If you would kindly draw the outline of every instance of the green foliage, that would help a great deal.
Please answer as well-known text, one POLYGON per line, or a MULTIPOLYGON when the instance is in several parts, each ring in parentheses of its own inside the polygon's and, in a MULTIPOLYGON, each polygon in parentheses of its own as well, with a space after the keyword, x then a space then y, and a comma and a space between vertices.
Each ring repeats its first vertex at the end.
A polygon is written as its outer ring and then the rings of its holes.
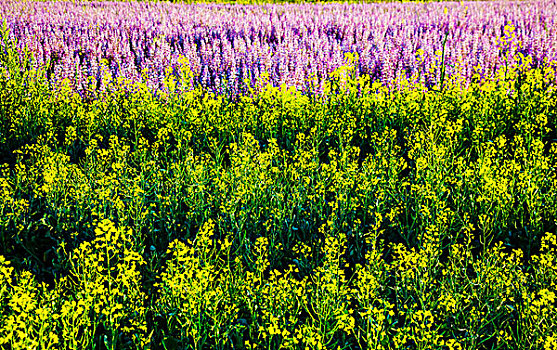
POLYGON ((0 174, 0 347, 10 349, 118 349, 177 348, 208 349, 368 349, 458 349, 557 348, 556 295, 557 257, 555 236, 557 213, 556 141, 557 95, 554 63, 534 69, 525 57, 509 58, 509 65, 492 78, 467 85, 456 76, 446 76, 442 85, 430 88, 400 80, 388 87, 363 77, 354 80, 350 64, 333 73, 324 96, 304 96, 291 89, 259 83, 250 93, 234 101, 187 86, 189 72, 184 62, 181 82, 167 80, 176 92, 156 95, 141 83, 126 91, 122 81, 114 81, 107 91, 83 99, 66 84, 50 88, 37 72, 23 69, 5 30, 2 37, 0 133, 2 161, 0 174))

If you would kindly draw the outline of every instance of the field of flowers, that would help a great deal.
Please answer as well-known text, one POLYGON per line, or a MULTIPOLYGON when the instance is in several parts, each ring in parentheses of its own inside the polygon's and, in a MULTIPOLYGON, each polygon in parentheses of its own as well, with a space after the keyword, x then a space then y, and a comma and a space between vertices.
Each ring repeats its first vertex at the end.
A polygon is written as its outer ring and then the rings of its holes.
POLYGON ((264 5, 0 1, 0 232, 0 349, 556 349, 557 343, 557 1, 348 4, 272 4, 264 5))
POLYGON ((531 58, 535 68, 545 60, 557 60, 556 2, 540 1, 527 3, 485 2, 430 4, 423 3, 288 5, 245 6, 202 4, 188 6, 164 3, 96 3, 86 6, 70 2, 41 3, 11 2, 0 2, 0 15, 7 20, 10 31, 19 41, 19 48, 28 47, 35 55, 34 66, 46 66, 48 80, 53 83, 69 78, 73 87, 84 94, 88 89, 106 89, 101 77, 105 69, 115 78, 119 77, 147 83, 150 88, 162 88, 165 75, 175 74, 180 58, 187 61, 193 73, 195 85, 220 94, 238 94, 247 91, 265 71, 273 85, 285 84, 298 87, 303 92, 321 92, 329 73, 343 65, 345 53, 356 53, 360 56, 356 69, 357 76, 367 75, 373 80, 391 81, 397 76, 432 84, 439 80, 441 71, 431 69, 440 64, 442 52, 446 75, 458 72, 469 80, 475 73, 483 77, 491 75, 506 62, 506 58, 518 52, 531 58), (512 32, 504 31, 507 24, 516 26, 512 32))

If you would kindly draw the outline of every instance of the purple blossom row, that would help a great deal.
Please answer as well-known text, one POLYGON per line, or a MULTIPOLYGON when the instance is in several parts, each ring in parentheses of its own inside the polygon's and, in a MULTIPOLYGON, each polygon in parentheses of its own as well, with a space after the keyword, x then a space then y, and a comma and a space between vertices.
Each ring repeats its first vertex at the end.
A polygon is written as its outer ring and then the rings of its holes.
POLYGON ((328 73, 344 64, 346 51, 360 54, 355 73, 370 75, 373 79, 389 82, 399 76, 416 77, 427 83, 439 80, 439 54, 445 41, 445 59, 446 75, 458 71, 470 80, 476 69, 481 74, 490 74, 505 63, 506 57, 520 51, 538 65, 547 60, 557 60, 557 1, 540 0, 534 1, 350 4, 223 5, 213 4, 175 4, 159 2, 23 2, 0 1, 0 18, 6 20, 11 33, 34 53, 36 65, 46 65, 47 78, 54 83, 68 77, 76 90, 87 88, 90 76, 101 90, 103 65, 115 77, 124 77, 134 80, 146 79, 153 88, 161 87, 167 67, 176 68, 179 56, 187 58, 196 83, 219 93, 237 92, 254 83, 263 72, 267 72, 273 85, 294 85, 303 90, 320 88, 328 73), (511 34, 504 32, 507 24, 515 27, 511 34), (500 41, 501 36, 507 40, 503 46, 500 41))

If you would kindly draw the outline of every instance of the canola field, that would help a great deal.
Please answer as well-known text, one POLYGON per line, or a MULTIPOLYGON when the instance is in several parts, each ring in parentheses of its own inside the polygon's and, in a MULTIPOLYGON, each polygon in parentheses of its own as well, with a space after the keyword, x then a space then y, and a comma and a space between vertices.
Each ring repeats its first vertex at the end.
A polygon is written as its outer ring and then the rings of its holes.
POLYGON ((557 1, 532 1, 348 4, 176 4, 157 2, 0 2, 0 331, 0 349, 332 349, 557 349, 557 1))

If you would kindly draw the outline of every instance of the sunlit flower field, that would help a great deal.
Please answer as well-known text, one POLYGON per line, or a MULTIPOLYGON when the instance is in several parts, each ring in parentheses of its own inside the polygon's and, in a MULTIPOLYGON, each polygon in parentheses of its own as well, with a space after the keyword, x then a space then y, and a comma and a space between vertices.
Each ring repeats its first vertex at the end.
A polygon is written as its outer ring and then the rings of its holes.
POLYGON ((175 4, 163 2, 62 2, 0 1, 0 349, 196 349, 420 349, 557 349, 557 2, 553 0, 522 1, 339 4, 175 4))

